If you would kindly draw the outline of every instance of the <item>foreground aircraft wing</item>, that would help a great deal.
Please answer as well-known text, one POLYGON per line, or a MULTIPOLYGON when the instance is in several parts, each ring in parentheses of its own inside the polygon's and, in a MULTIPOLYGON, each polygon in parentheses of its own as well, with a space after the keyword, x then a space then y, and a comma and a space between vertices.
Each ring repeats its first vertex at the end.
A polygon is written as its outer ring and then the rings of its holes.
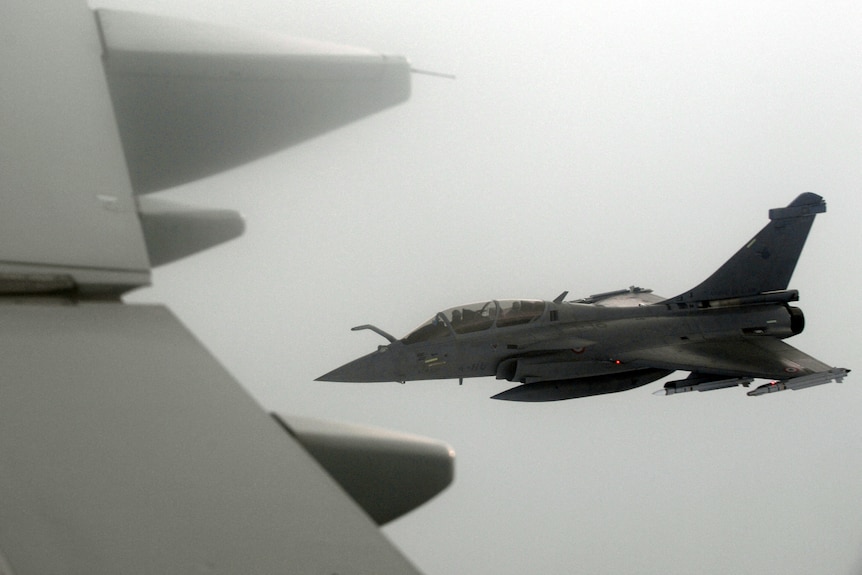
MULTIPOLYGON (((165 307, 59 300, 0 305, 0 361, 3 365, 0 404, 0 564, 5 560, 11 574, 80 573, 416 573, 415 568, 384 538, 372 517, 391 519, 392 510, 380 504, 387 489, 410 493, 410 482, 381 482, 364 510, 349 498, 334 477, 317 462, 314 441, 307 447, 263 411, 165 307)), ((362 451, 346 450, 353 458, 337 457, 329 465, 352 463, 353 475, 374 475, 362 451)), ((389 439, 420 462, 430 460, 395 435, 389 439)), ((340 432, 329 444, 336 445, 359 441, 362 434, 340 432)))
MULTIPOLYGON (((223 169, 362 115, 367 107, 293 132, 289 116, 275 116, 269 130, 230 131, 250 117, 293 105, 285 84, 305 85, 303 74, 285 75, 284 66, 301 65, 310 77, 334 64, 340 73, 325 76, 334 92, 350 83, 350 65, 340 56, 288 55, 246 42, 249 36, 222 34, 229 49, 213 52, 213 38, 199 27, 132 15, 102 14, 101 29, 85 2, 12 0, 0 4, 0 165, 4 203, 0 215, 0 572, 5 575, 151 573, 279 573, 414 574, 418 572, 377 527, 409 511, 444 488, 452 479, 452 452, 443 443, 387 432, 268 415, 163 305, 124 305, 121 295, 149 283, 151 266, 188 255, 241 233, 242 221, 232 212, 186 208, 133 195, 223 169), (186 46, 176 46, 177 30, 186 30, 186 46)), ((344 103, 335 96, 311 108, 321 114, 344 103)), ((378 101, 378 108, 405 96, 403 91, 378 101)))
POLYGON ((766 336, 764 337, 744 337, 722 341, 696 342, 669 345, 640 350, 621 355, 622 362, 664 369, 693 371, 743 377, 770 378, 778 379, 806 375, 828 371, 831 367, 778 339, 766 336))
POLYGON ((98 21, 103 44, 105 72, 128 165, 132 186, 137 194, 152 192, 207 176, 277 151, 407 100, 410 94, 410 67, 405 57, 385 55, 368 50, 253 31, 114 10, 98 10, 98 21))

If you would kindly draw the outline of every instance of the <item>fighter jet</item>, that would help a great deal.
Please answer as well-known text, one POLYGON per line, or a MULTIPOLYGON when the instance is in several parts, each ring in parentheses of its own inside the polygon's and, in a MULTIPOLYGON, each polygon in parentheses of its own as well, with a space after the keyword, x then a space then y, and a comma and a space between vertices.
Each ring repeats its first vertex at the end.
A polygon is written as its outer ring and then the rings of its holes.
POLYGON ((686 378, 668 382, 655 394, 666 395, 750 385, 757 378, 773 380, 747 393, 751 396, 842 381, 849 370, 825 364, 782 341, 804 330, 804 312, 790 303, 799 300, 798 292, 787 287, 816 214, 827 211, 824 199, 813 193, 803 193, 786 207, 769 210, 769 223, 704 282, 671 298, 658 297, 652 290, 632 287, 565 302, 566 291, 552 301, 535 299, 486 301, 453 307, 439 313, 399 340, 374 325, 360 325, 353 330, 371 329, 389 341, 373 352, 321 376, 318 380, 350 382, 409 381, 490 376, 521 384, 492 397, 496 399, 520 401, 552 401, 624 391, 654 382, 677 371, 690 371, 686 378))

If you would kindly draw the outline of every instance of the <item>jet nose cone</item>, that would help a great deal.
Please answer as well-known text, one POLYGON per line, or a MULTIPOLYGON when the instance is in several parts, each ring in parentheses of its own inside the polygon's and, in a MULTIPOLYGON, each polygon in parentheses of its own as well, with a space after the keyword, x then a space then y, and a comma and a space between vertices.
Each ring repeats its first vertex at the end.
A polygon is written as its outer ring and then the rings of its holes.
POLYGON ((333 370, 315 379, 315 381, 348 382, 360 382, 364 381, 361 376, 363 370, 356 365, 359 360, 356 360, 333 370))
POLYGON ((359 358, 329 372, 317 378, 316 381, 348 382, 369 382, 398 381, 391 368, 391 362, 384 351, 378 351, 359 358))

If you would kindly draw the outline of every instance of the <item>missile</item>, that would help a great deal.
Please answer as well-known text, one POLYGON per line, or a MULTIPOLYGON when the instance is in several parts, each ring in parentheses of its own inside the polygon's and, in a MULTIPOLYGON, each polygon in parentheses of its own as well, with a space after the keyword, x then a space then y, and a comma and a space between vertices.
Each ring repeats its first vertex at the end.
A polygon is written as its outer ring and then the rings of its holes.
POLYGON ((653 392, 654 395, 670 395, 687 392, 696 391, 700 392, 726 388, 742 385, 747 387, 753 380, 752 378, 742 377, 716 380, 706 376, 700 377, 690 377, 686 379, 669 382, 665 384, 664 388, 653 392))
POLYGON ((835 381, 842 383, 844 377, 851 371, 844 368, 832 368, 824 372, 821 372, 798 377, 785 380, 775 381, 762 385, 748 393, 749 396, 756 396, 781 391, 788 389, 795 390, 821 385, 835 381))

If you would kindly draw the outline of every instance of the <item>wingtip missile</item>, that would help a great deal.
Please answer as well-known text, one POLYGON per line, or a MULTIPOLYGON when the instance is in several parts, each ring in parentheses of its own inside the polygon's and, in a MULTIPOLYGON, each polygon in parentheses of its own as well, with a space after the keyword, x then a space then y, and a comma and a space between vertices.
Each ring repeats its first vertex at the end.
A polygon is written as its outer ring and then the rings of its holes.
POLYGON ((827 371, 802 376, 785 380, 775 381, 762 385, 748 393, 749 396, 757 396, 787 390, 785 389, 797 390, 824 384, 834 381, 842 383, 844 378, 851 370, 843 368, 832 368, 827 371))

